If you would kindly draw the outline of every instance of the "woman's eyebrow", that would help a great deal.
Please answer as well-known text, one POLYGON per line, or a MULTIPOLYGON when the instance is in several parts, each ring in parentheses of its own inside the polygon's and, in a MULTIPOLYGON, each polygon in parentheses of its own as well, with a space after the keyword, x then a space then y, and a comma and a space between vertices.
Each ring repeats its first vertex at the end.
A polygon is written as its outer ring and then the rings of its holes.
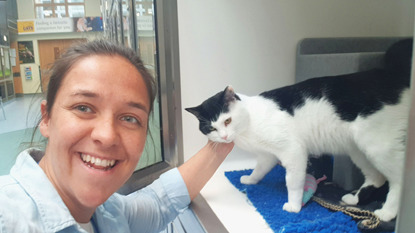
MULTIPOLYGON (((99 97, 99 94, 97 93, 86 90, 78 90, 74 92, 70 95, 73 97, 81 96, 85 97, 94 98, 99 97)), ((147 113, 149 112, 148 107, 146 107, 146 105, 139 102, 137 102, 131 101, 127 103, 128 106, 142 110, 147 113)))
POLYGON ((90 91, 84 90, 78 90, 74 92, 70 95, 74 97, 77 96, 93 97, 97 97, 100 96, 96 93, 90 91))
POLYGON ((128 106, 132 106, 131 107, 140 109, 147 113, 148 113, 148 109, 144 104, 137 102, 130 102, 129 101, 128 106))

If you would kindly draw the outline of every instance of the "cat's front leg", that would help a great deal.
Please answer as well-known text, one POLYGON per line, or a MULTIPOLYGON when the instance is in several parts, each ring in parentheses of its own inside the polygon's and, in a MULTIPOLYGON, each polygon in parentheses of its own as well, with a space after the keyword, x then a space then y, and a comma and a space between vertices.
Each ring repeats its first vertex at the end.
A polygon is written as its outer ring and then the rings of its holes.
MULTIPOLYGON (((283 205, 283 210, 290 212, 298 213, 301 210, 304 188, 306 173, 307 157, 303 158, 295 158, 297 159, 292 158, 292 161, 285 164, 286 172, 286 183, 288 195, 288 202, 283 205)), ((282 162, 284 166, 284 161, 282 161, 282 162)))
POLYGON ((279 161, 276 156, 275 156, 271 154, 259 154, 257 158, 257 164, 255 168, 251 174, 243 176, 240 178, 240 182, 243 184, 249 185, 256 184, 263 179, 264 176, 273 168, 279 163, 279 161))

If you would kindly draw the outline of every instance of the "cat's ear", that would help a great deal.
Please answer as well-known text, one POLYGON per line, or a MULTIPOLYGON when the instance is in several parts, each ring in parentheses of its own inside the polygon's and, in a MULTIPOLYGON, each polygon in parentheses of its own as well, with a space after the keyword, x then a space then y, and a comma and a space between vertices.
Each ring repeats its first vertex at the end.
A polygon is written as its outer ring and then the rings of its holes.
POLYGON ((224 102, 229 105, 231 103, 237 100, 240 100, 239 96, 235 93, 233 88, 231 87, 233 86, 227 86, 224 91, 224 102))
POLYGON ((191 113, 197 117, 198 119, 200 115, 200 109, 199 111, 200 106, 196 106, 198 107, 185 108, 185 110, 191 113))

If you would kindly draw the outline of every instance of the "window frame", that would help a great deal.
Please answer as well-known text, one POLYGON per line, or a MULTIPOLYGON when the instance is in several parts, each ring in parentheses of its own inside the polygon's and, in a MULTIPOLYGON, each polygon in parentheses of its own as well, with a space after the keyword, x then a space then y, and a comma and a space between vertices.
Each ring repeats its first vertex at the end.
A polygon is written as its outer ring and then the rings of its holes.
MULTIPOLYGON (((160 116, 153 117, 160 117, 161 139, 163 161, 157 163, 136 171, 133 174, 123 187, 118 190, 118 193, 127 194, 137 190, 149 184, 159 177, 162 173, 175 167, 183 163, 183 151, 181 103, 179 51, 178 28, 177 1, 169 0, 154 0, 155 16, 155 24, 157 51, 157 56, 156 58, 158 78, 157 82, 158 86, 158 98, 160 106, 160 116)), ((136 13, 135 0, 129 0, 127 4, 133 9, 132 20, 134 27, 130 27, 130 36, 132 36, 134 42, 131 46, 138 52, 137 42, 136 13)), ((113 13, 122 16, 122 0, 103 0, 102 4, 108 9, 114 9, 118 11, 113 13)), ((109 38, 123 45, 125 40, 119 38, 124 38, 124 31, 120 30, 114 34, 109 33, 109 38)), ((111 13, 103 9, 104 22, 107 22, 106 17, 110 17, 111 13)), ((113 27, 104 23, 104 31, 113 27)))
POLYGON ((52 11, 52 15, 49 17, 41 17, 44 18, 58 18, 58 16, 55 11, 56 10, 55 7, 58 6, 64 6, 65 8, 65 16, 62 17, 70 17, 69 14, 69 6, 83 6, 84 11, 83 17, 85 16, 85 0, 81 3, 76 2, 74 3, 69 3, 68 0, 65 0, 64 3, 55 3, 55 0, 50 0, 50 3, 36 3, 36 0, 34 2, 34 8, 35 18, 39 19, 37 12, 37 7, 50 7, 52 11))

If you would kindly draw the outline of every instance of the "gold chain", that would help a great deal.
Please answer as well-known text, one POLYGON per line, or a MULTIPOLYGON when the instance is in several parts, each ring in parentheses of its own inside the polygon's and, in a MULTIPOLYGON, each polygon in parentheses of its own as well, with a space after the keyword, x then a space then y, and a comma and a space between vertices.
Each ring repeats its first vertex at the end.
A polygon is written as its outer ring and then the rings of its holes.
POLYGON ((363 225, 367 228, 369 229, 373 229, 378 227, 380 223, 380 219, 372 212, 367 210, 363 210, 353 207, 346 207, 329 203, 320 198, 314 196, 313 195, 312 200, 316 202, 322 206, 328 209, 335 211, 340 211, 350 216, 355 219, 362 220, 361 223, 363 225))

